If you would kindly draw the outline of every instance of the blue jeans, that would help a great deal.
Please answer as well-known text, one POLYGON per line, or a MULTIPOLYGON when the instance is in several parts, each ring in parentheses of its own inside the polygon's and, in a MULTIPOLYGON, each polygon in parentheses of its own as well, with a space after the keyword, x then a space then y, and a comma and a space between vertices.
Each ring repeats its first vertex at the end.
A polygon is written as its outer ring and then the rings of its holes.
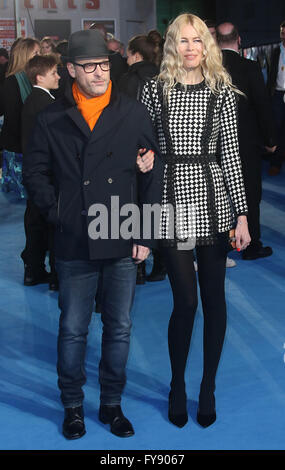
POLYGON ((102 275, 101 316, 103 325, 101 358, 99 366, 99 380, 101 391, 100 398, 101 404, 115 405, 120 404, 121 396, 126 380, 125 370, 128 357, 131 325, 130 313, 135 291, 137 267, 131 257, 124 258, 92 261, 77 260, 71 261, 56 260, 56 268, 59 280, 59 307, 61 311, 59 324, 58 347, 58 384, 61 391, 61 399, 64 407, 76 407, 82 404, 84 396, 82 388, 86 381, 85 362, 88 328, 94 308, 94 302, 100 270, 102 275))

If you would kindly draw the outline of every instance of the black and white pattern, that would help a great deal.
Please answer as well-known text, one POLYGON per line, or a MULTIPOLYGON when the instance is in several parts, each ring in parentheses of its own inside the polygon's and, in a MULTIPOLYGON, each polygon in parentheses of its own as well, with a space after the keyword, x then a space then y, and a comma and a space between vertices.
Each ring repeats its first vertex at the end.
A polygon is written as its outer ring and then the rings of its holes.
POLYGON ((162 155, 166 159, 160 233, 162 239, 188 240, 195 238, 197 245, 216 243, 217 233, 226 232, 232 228, 238 215, 247 214, 247 207, 239 152, 237 132, 236 100, 233 91, 225 87, 218 95, 214 95, 204 82, 200 84, 183 86, 179 83, 172 89, 167 106, 163 101, 161 87, 154 79, 144 86, 141 100, 147 107, 156 129, 162 155), (175 236, 173 237, 172 223, 174 218, 175 236), (170 209, 174 206, 174 215, 170 209))

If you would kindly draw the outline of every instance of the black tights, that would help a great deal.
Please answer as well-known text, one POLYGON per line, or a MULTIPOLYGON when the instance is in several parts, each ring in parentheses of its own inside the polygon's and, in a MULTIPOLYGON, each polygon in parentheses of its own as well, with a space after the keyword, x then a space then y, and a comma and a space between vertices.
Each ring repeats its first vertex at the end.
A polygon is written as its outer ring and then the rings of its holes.
MULTIPOLYGON (((224 287, 227 251, 224 243, 212 246, 202 246, 196 247, 196 254, 198 266, 198 275, 204 318, 203 359, 203 376, 200 390, 199 403, 200 412, 207 414, 213 411, 214 403, 215 377, 222 350, 226 327, 226 307, 224 287)), ((169 323, 168 336, 169 350, 172 374, 171 388, 177 398, 175 407, 177 412, 183 412, 182 408, 185 396, 185 387, 184 376, 196 310, 198 305, 196 275, 193 264, 194 258, 192 250, 184 251, 173 248, 162 248, 173 293, 174 307, 169 323)))

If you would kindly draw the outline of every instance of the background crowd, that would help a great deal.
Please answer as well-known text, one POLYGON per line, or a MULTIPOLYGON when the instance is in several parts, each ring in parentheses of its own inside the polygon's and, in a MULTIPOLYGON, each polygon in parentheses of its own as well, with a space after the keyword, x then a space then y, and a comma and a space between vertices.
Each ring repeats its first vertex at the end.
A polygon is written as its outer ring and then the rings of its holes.
MULTIPOLYGON (((237 28, 228 22, 217 26, 212 22, 206 20, 206 24, 222 51, 224 64, 231 76, 235 86, 245 94, 238 99, 239 122, 239 142, 243 173, 249 210, 248 220, 252 243, 241 255, 244 260, 251 260, 272 255, 271 247, 264 247, 261 240, 260 225, 260 206, 262 191, 262 161, 264 157, 269 161, 268 173, 273 177, 280 172, 284 156, 285 105, 284 101, 285 83, 284 61, 285 53, 285 22, 281 22, 280 29, 281 46, 274 49, 269 65, 267 85, 265 84, 261 70, 257 62, 242 58, 241 41, 237 28)), ((27 67, 34 56, 54 56, 60 81, 50 91, 52 99, 57 99, 63 95, 69 75, 64 60, 68 43, 67 39, 57 42, 50 37, 45 37, 40 40, 35 38, 17 38, 9 51, 0 48, 0 111, 2 126, 0 138, 1 158, 1 188, 4 192, 15 191, 22 200, 27 198, 22 181, 23 140, 27 138, 27 131, 22 128, 28 120, 23 111, 25 101, 37 84, 32 84, 27 74, 27 67)), ((163 53, 164 39, 158 31, 154 30, 145 35, 139 35, 130 39, 126 47, 121 41, 106 31, 105 27, 94 23, 90 28, 99 30, 106 41, 108 49, 114 53, 111 57, 111 78, 120 90, 133 98, 140 100, 143 87, 146 82, 159 74, 163 53)), ((49 237, 43 235, 46 231, 46 226, 39 224, 39 218, 30 210, 28 201, 25 216, 26 245, 21 255, 25 266, 24 285, 33 285, 48 281, 51 289, 57 290, 56 275, 51 279, 45 268, 45 257, 51 250, 49 237)), ((166 277, 166 269, 161 254, 157 250, 153 250, 153 265, 152 272, 146 275, 144 262, 138 267, 137 283, 142 284, 148 281, 160 281, 166 277)), ((235 261, 227 257, 227 267, 232 267, 236 265, 235 261)), ((37 113, 48 103, 44 100, 45 104, 36 109, 37 113)), ((32 117, 27 118, 32 121, 32 117)))

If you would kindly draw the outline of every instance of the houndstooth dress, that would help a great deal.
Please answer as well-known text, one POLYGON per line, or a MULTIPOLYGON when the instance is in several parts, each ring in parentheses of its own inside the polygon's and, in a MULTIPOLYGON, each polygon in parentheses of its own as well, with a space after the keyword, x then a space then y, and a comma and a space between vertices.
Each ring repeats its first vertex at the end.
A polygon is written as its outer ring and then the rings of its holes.
POLYGON ((147 107, 156 129, 162 156, 165 162, 162 208, 160 222, 160 238, 168 245, 177 247, 177 242, 181 242, 199 245, 211 245, 217 243, 220 233, 228 232, 235 225, 237 216, 247 214, 247 206, 240 159, 237 132, 237 121, 236 100, 234 92, 226 87, 218 95, 214 95, 204 81, 196 85, 187 85, 187 90, 178 82, 171 92, 168 103, 162 98, 162 87, 154 79, 144 85, 141 100, 147 107))

